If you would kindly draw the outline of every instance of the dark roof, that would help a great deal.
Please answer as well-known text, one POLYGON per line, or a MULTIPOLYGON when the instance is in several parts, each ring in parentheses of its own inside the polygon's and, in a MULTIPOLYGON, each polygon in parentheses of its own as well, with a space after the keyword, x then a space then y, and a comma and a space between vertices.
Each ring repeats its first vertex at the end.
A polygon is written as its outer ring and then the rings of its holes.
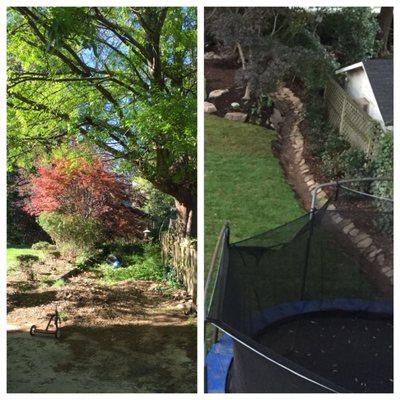
POLYGON ((371 59, 363 61, 364 66, 381 113, 385 124, 388 126, 393 125, 393 59, 371 59))

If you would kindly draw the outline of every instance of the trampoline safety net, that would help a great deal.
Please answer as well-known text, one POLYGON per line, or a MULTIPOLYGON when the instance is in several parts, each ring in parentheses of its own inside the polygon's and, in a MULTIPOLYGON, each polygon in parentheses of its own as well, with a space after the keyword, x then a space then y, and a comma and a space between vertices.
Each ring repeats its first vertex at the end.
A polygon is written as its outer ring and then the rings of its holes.
POLYGON ((235 243, 229 243, 229 233, 224 235, 219 247, 216 277, 209 299, 207 320, 234 338, 233 357, 225 389, 231 392, 393 392, 393 305, 391 284, 383 279, 376 264, 365 256, 373 243, 385 243, 385 254, 392 254, 393 235, 392 230, 393 209, 392 202, 375 199, 338 185, 322 208, 275 229, 235 243))

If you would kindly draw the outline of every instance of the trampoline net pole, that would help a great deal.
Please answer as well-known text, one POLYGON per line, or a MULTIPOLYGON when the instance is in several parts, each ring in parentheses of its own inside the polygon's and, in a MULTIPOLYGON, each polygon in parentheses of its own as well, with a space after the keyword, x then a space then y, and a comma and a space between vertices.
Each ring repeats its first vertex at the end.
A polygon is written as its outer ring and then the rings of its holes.
MULTIPOLYGON (((310 212, 283 225, 242 240, 229 244, 229 231, 224 230, 214 258, 212 277, 208 284, 206 311, 207 322, 231 336, 234 358, 230 365, 228 391, 245 393, 307 390, 322 391, 328 388, 340 392, 392 392, 393 386, 393 281, 378 275, 377 255, 391 268, 393 243, 393 203, 390 192, 391 182, 378 187, 386 197, 376 196, 377 188, 369 183, 377 179, 369 178, 325 183, 313 189, 313 206, 310 212), (273 372, 273 378, 267 381, 264 377, 273 372), (317 195, 322 189, 327 188, 325 195, 317 195)), ((218 330, 207 325, 208 342, 220 340, 213 355, 224 356, 221 351, 224 343, 223 337, 218 338, 218 330)), ((214 377, 213 363, 208 362, 209 386, 211 391, 214 377)), ((220 364, 216 363, 215 368, 220 372, 220 364)))
POLYGON ((303 271, 301 288, 300 293, 300 300, 304 300, 304 298, 306 283, 307 272, 309 263, 309 258, 311 246, 311 243, 315 218, 315 210, 312 210, 311 212, 309 232, 307 239, 305 255, 303 271))

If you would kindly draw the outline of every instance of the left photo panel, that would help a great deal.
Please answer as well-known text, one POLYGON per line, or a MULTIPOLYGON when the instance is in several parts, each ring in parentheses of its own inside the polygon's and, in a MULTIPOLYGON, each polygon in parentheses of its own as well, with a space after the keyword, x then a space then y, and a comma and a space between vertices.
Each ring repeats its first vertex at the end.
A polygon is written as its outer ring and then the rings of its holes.
POLYGON ((197 388, 197 326, 196 313, 197 263, 197 9, 189 7, 163 8, 133 7, 13 7, 7 9, 7 385, 7 393, 194 393, 197 388))

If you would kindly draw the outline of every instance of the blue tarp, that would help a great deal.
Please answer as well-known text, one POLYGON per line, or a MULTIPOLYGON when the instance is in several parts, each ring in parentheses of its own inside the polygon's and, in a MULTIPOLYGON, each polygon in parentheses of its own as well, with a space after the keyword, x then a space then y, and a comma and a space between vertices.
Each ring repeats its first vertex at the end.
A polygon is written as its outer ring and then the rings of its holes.
MULTIPOLYGON (((299 301, 279 304, 266 310, 253 321, 255 331, 261 330, 275 322, 286 318, 317 311, 341 310, 346 311, 358 311, 382 314, 393 314, 393 304, 385 301, 367 301, 359 299, 332 299, 309 301, 299 301)), ((225 333, 211 348, 206 357, 207 373, 207 393, 225 393, 225 388, 227 376, 233 356, 233 339, 225 333)))
POLYGON ((211 348, 206 357, 207 373, 207 393, 225 393, 225 386, 230 363, 231 363, 233 355, 233 339, 225 333, 211 348))

